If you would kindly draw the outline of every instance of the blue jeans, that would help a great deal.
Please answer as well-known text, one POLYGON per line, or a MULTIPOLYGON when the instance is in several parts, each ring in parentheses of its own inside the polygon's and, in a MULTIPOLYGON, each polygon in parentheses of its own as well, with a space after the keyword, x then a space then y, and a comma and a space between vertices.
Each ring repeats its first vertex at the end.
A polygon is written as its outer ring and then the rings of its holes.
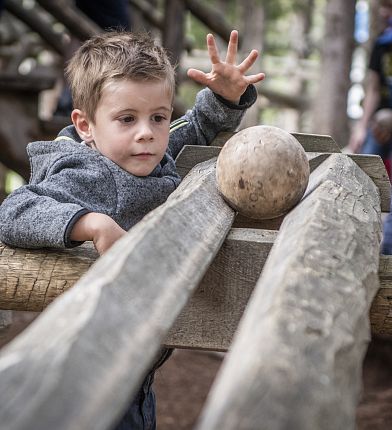
POLYGON ((139 390, 121 420, 114 429, 117 430, 156 430, 156 404, 155 395, 152 388, 155 372, 170 356, 173 350, 164 348, 162 351, 160 357, 153 367, 153 368, 147 376, 144 381, 141 388, 139 390))
POLYGON ((138 392, 122 418, 115 428, 115 430, 156 430, 156 406, 155 395, 152 388, 152 384, 154 377, 154 370, 145 379, 141 388, 138 392))
MULTIPOLYGON (((383 160, 391 157, 392 149, 392 141, 384 145, 380 145, 374 137, 372 132, 369 130, 364 144, 362 148, 362 154, 370 154, 379 155, 383 160)), ((381 253, 385 255, 392 255, 392 213, 389 213, 384 223, 383 230, 383 238, 381 246, 381 253)))
POLYGON ((383 160, 391 156, 392 148, 392 142, 388 142, 387 144, 382 145, 378 143, 373 134, 371 130, 369 129, 363 146, 361 152, 363 154, 368 154, 379 155, 383 160))
POLYGON ((381 253, 385 255, 392 255, 392 217, 391 213, 389 213, 384 223, 383 234, 383 238, 381 248, 381 253))

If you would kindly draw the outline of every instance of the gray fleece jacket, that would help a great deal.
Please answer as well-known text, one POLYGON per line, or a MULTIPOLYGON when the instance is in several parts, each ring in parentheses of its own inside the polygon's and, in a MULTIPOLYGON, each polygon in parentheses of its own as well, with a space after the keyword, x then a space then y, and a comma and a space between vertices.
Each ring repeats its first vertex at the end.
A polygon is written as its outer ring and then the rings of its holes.
POLYGON ((74 127, 69 126, 62 130, 54 141, 41 141, 30 143, 27 148, 31 166, 31 176, 29 184, 21 187, 8 196, 0 207, 0 240, 9 245, 28 248, 53 247, 72 247, 82 243, 70 241, 70 233, 77 220, 87 212, 98 212, 106 214, 113 218, 123 229, 127 230, 140 220, 149 212, 164 202, 179 184, 180 178, 176 171, 174 160, 184 145, 209 145, 219 131, 232 131, 238 126, 246 109, 256 101, 256 89, 250 85, 240 100, 239 105, 232 104, 206 89, 199 92, 193 109, 187 112, 185 116, 172 123, 168 149, 160 163, 149 176, 139 177, 132 175, 95 150, 82 143, 74 127))

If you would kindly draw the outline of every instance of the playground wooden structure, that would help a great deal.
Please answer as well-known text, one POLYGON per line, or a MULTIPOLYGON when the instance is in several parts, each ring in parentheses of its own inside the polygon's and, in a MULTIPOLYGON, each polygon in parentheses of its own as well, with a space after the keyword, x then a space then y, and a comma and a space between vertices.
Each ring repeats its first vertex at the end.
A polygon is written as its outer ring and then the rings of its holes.
POLYGON ((307 152, 311 169, 309 185, 301 202, 283 218, 276 220, 254 221, 235 214, 218 193, 215 182, 215 157, 228 137, 228 133, 219 135, 211 147, 185 147, 176 160, 179 171, 184 178, 180 186, 166 202, 148 215, 100 259, 90 244, 67 250, 36 250, 14 249, 0 243, 0 309, 43 311, 39 318, 0 352, 0 421, 5 429, 110 429, 123 412, 162 346, 229 351, 213 386, 197 425, 196 429, 354 429, 356 408, 361 390, 361 366, 371 332, 392 334, 392 270, 390 257, 379 255, 381 235, 381 212, 389 210, 390 184, 381 159, 376 156, 350 156, 342 153, 330 137, 294 133, 307 152))

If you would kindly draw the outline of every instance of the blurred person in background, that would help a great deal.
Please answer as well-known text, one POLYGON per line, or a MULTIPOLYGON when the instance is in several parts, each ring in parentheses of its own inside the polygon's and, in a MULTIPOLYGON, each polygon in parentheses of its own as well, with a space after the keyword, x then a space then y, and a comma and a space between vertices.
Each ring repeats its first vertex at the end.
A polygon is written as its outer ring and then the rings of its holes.
POLYGON ((382 31, 375 41, 373 46, 371 52, 366 81, 366 85, 365 96, 363 104, 363 116, 354 127, 352 131, 348 146, 351 151, 355 153, 370 154, 380 155, 386 166, 389 175, 390 173, 390 160, 392 153, 392 0, 380 0, 379 9, 379 17, 382 22, 382 31))
MULTIPOLYGON (((116 30, 123 30, 130 31, 131 25, 129 15, 129 4, 128 0, 75 0, 76 7, 82 11, 87 16, 105 31, 116 30)), ((73 108, 71 93, 67 82, 64 82, 63 87, 53 116, 70 117, 73 108)), ((71 38, 69 49, 66 60, 67 62, 82 43, 77 39, 71 38)), ((0 8, 3 1, 5 0, 0 0, 0 8)))

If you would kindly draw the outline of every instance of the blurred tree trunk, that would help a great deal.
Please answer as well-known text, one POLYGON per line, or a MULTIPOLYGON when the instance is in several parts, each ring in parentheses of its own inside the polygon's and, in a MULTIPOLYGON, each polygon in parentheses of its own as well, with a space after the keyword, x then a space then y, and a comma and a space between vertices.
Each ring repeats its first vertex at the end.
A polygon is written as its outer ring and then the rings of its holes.
MULTIPOLYGON (((238 61, 242 61, 250 52, 253 49, 257 49, 262 57, 262 52, 265 27, 265 13, 263 5, 257 0, 248 0, 247 2, 238 2, 239 13, 241 26, 239 35, 241 40, 241 52, 240 50, 238 61)), ((257 101, 247 112, 241 124, 241 128, 245 128, 256 125, 260 123, 260 107, 257 101)), ((247 74, 251 74, 261 72, 260 67, 260 62, 258 61, 247 74)))
POLYGON ((162 41, 164 46, 168 51, 171 63, 175 65, 179 64, 184 45, 184 31, 185 9, 185 3, 181 0, 165 0, 164 29, 162 41))
MULTIPOLYGON (((312 51, 312 45, 310 41, 310 32, 312 28, 315 0, 297 0, 296 6, 290 33, 290 43, 291 51, 294 56, 293 61, 294 65, 292 74, 293 78, 290 84, 292 88, 292 92, 297 94, 299 98, 308 96, 308 81, 303 72, 302 61, 308 59, 312 51)), ((304 111, 300 109, 286 109, 286 124, 285 128, 292 132, 297 131, 301 131, 304 127, 302 123, 304 111)))
POLYGON ((322 58, 318 92, 314 103, 312 124, 314 128, 311 132, 331 135, 342 148, 347 144, 349 132, 349 126, 347 114, 347 96, 350 83, 350 72, 354 42, 354 26, 355 0, 330 0, 326 2, 325 15, 325 31, 321 53, 322 58))

